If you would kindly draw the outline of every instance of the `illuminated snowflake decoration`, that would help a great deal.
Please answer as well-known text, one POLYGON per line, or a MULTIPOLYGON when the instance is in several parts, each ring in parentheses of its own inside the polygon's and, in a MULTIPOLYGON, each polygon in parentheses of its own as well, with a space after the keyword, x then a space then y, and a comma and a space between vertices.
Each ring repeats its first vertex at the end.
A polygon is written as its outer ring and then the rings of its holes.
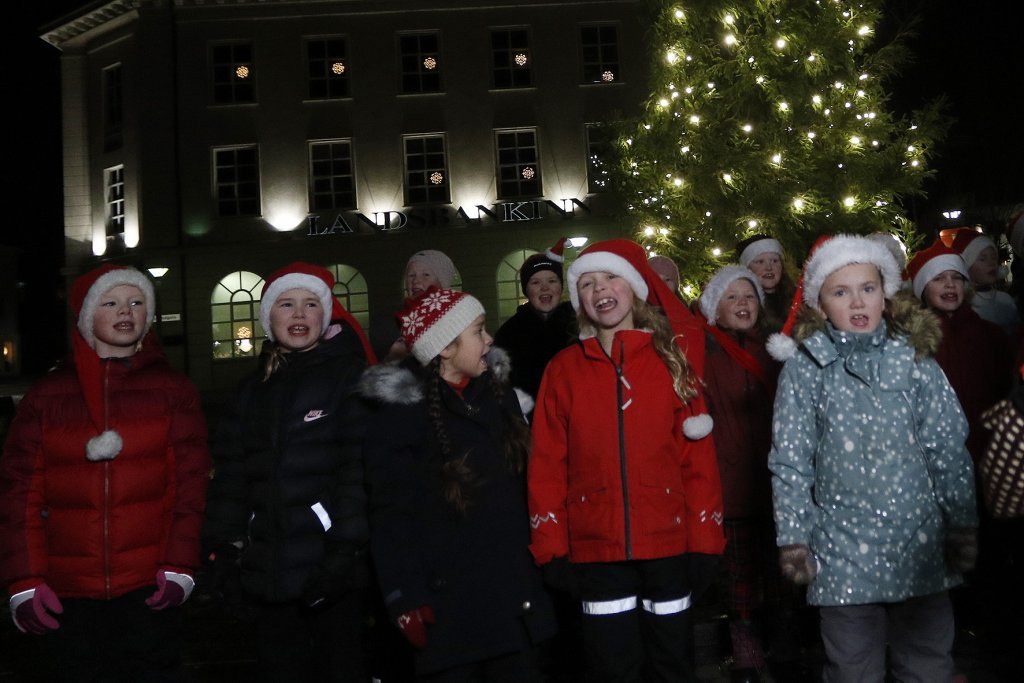
POLYGON ((434 70, 437 66, 437 60, 433 57, 428 57, 423 60, 423 65, 426 70, 434 70))
POLYGON ((532 180, 536 174, 532 167, 524 167, 521 173, 523 178, 527 180, 532 180))
POLYGON ((334 62, 331 66, 331 71, 336 75, 342 75, 345 71, 345 67, 344 63, 339 61, 340 62, 334 62))
POLYGON ((438 171, 434 171, 429 177, 431 183, 435 185, 440 185, 444 182, 444 177, 442 173, 438 171))
POLYGON ((236 337, 238 339, 250 339, 252 336, 252 332, 250 328, 246 326, 241 326, 237 328, 236 337))
POLYGON ((525 66, 528 60, 526 53, 517 53, 514 58, 515 64, 520 67, 525 66))
POLYGON ((606 82, 610 82, 614 81, 615 77, 613 71, 606 71, 602 73, 602 81, 606 82))
POLYGON ((236 77, 240 79, 246 79, 250 74, 250 70, 248 66, 242 65, 236 66, 235 73, 236 77))

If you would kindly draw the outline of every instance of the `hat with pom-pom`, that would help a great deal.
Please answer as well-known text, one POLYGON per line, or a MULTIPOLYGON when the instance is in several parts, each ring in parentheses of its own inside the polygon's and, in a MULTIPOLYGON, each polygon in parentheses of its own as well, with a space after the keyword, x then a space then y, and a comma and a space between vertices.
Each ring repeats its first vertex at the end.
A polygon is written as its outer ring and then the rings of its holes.
POLYGON ((966 266, 969 270, 977 259, 985 249, 990 247, 996 249, 994 241, 986 235, 970 227, 964 227, 954 230, 951 248, 961 255, 966 266))
POLYGON ((96 462, 114 459, 123 448, 122 436, 109 426, 109 417, 106 410, 106 399, 102 377, 102 360, 96 352, 96 339, 94 329, 95 314, 102 297, 113 288, 122 285, 135 286, 141 291, 147 306, 147 318, 138 339, 143 339, 149 332, 155 309, 155 298, 153 285, 142 272, 132 267, 107 264, 83 274, 73 282, 69 295, 69 305, 76 318, 76 328, 72 335, 72 349, 76 372, 89 416, 98 433, 86 442, 86 459, 96 462))
POLYGON ((765 253, 776 253, 781 257, 785 254, 780 242, 768 235, 762 234, 755 234, 741 241, 736 248, 736 257, 739 264, 745 267, 749 267, 750 263, 759 256, 765 253))
POLYGON ((789 314, 781 331, 770 336, 766 345, 769 354, 778 361, 785 361, 795 355, 797 346, 790 334, 803 304, 816 309, 821 288, 828 276, 847 265, 860 264, 871 264, 876 266, 880 273, 885 298, 891 298, 900 290, 902 282, 901 271, 894 256, 883 244, 860 235, 839 234, 832 236, 822 236, 815 242, 805 263, 789 314))
POLYGON ((521 287, 524 294, 525 294, 529 280, 535 273, 542 271, 550 271, 558 277, 560 284, 563 280, 563 269, 564 259, 563 252, 567 237, 561 237, 553 246, 542 253, 537 253, 530 256, 525 260, 519 271, 521 287))
POLYGON ((928 283, 942 273, 948 270, 954 270, 960 274, 966 279, 968 275, 968 268, 960 253, 937 238, 934 243, 927 248, 918 252, 911 260, 907 267, 908 274, 912 282, 913 291, 916 297, 920 299, 928 283))
POLYGON ((425 367, 480 316, 486 314, 482 304, 471 295, 454 290, 432 287, 418 297, 407 299, 405 309, 398 315, 403 340, 413 355, 425 367))
POLYGON ((737 265, 726 265, 718 270, 703 289, 699 301, 700 310, 710 325, 716 325, 717 319, 717 309, 722 296, 731 283, 738 279, 744 278, 750 281, 754 288, 760 304, 764 305, 764 292, 758 277, 746 267, 737 265))
MULTIPOLYGON (((575 310, 581 310, 577 282, 582 275, 589 272, 609 272, 626 280, 635 296, 654 306, 660 307, 668 320, 677 345, 683 352, 698 378, 703 378, 705 353, 703 324, 686 306, 650 266, 644 248, 632 240, 617 238, 595 243, 584 249, 568 269, 568 284, 571 302, 575 310)), ((688 405, 691 415, 683 420, 683 432, 691 441, 703 438, 712 432, 713 420, 706 412, 703 395, 697 386, 698 394, 688 405)), ((594 336, 594 331, 580 330, 580 339, 594 336)))

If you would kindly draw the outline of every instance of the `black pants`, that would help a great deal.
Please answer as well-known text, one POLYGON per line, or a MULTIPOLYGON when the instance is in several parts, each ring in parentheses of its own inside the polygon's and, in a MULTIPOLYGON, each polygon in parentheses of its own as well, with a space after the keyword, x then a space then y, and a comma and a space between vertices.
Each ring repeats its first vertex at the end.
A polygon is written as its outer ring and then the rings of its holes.
POLYGON ((180 607, 154 611, 143 603, 155 590, 156 586, 126 594, 112 600, 62 599, 64 613, 56 615, 60 628, 41 637, 45 656, 39 664, 46 672, 45 680, 62 682, 145 683, 168 683, 184 680, 181 663, 182 623, 183 612, 180 607))
POLYGON ((667 558, 607 563, 580 563, 582 610, 581 622, 586 680, 594 682, 623 683, 675 683, 696 681, 692 658, 692 631, 691 602, 685 562, 681 555, 667 558))
POLYGON ((481 661, 455 667, 433 674, 419 676, 417 680, 423 683, 538 683, 542 678, 534 649, 528 649, 523 651, 515 652, 481 661))

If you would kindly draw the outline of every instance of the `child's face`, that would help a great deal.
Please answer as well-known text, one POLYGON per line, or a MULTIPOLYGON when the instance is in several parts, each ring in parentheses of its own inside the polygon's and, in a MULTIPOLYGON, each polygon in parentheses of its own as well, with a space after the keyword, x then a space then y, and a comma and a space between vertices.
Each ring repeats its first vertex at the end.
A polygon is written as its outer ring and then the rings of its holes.
POLYGON ((748 331, 757 323, 759 309, 759 300, 753 284, 744 276, 731 281, 720 298, 716 311, 716 325, 723 329, 735 331, 748 331))
POLYGON ((99 300, 93 318, 93 332, 96 342, 95 349, 100 358, 125 357, 135 354, 135 345, 143 336, 148 313, 148 307, 142 291, 134 285, 123 284, 114 287, 106 291, 99 300))
POLYGON ((819 293, 819 311, 839 330, 849 332, 873 332, 880 324, 884 307, 884 295, 881 278, 878 268, 872 264, 851 264, 835 270, 826 278, 819 293))
POLYGON ((673 293, 677 292, 679 288, 679 280, 677 275, 671 264, 661 260, 656 259, 649 261, 651 268, 666 284, 673 293))
POLYGON ((971 266, 968 271, 969 278, 973 284, 985 286, 992 285, 996 283, 998 279, 999 263, 998 254, 995 248, 990 246, 983 249, 971 266))
POLYGON ((580 303, 588 317, 600 331, 606 334, 613 334, 619 330, 633 329, 633 290, 625 279, 615 274, 601 271, 583 273, 577 281, 577 290, 580 303))
POLYGON ((412 297, 417 296, 425 291, 432 286, 441 287, 439 277, 431 270, 427 266, 425 262, 418 260, 414 260, 408 264, 405 276, 405 291, 406 297, 412 297))
POLYGON ((929 281, 922 293, 922 297, 926 304, 933 310, 945 313, 951 313, 957 310, 964 303, 965 289, 964 277, 955 270, 946 270, 929 281))
POLYGON ((493 340, 484 328, 485 316, 480 315, 450 344, 441 351, 441 377, 447 381, 454 383, 460 382, 467 378, 477 377, 487 370, 485 356, 491 347, 493 340))
POLYGON ((780 254, 772 252, 766 252, 758 256, 750 262, 748 269, 758 276, 763 290, 767 293, 772 293, 781 281, 782 275, 782 260, 780 254))
POLYGON ((560 302, 563 289, 562 283, 558 276, 551 271, 541 270, 531 276, 528 281, 525 294, 532 307, 545 314, 554 310, 560 302))
POLYGON ((283 350, 299 352, 311 349, 317 345, 319 341, 323 322, 323 311, 321 302, 318 296, 303 288, 293 288, 284 292, 273 302, 269 318, 272 334, 283 350))

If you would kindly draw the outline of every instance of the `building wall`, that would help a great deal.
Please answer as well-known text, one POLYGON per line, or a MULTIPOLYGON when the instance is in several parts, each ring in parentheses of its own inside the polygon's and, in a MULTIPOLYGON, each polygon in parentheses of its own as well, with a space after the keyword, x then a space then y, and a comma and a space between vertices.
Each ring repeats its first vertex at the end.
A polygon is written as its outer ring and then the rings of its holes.
POLYGON ((316 2, 293 0, 258 2, 119 2, 79 18, 43 36, 63 50, 65 128, 77 133, 65 142, 65 185, 73 190, 66 204, 67 271, 80 272, 103 259, 170 268, 157 285, 161 320, 157 326, 172 361, 188 371, 202 391, 224 392, 253 367, 253 358, 215 362, 211 356, 210 296, 218 280, 235 269, 265 274, 294 259, 356 267, 367 279, 371 313, 400 308, 399 282, 408 256, 420 248, 438 248, 452 257, 462 276, 463 288, 481 298, 497 327, 496 269, 506 255, 521 249, 544 250, 563 235, 582 235, 594 240, 625 234, 606 195, 588 193, 585 125, 633 113, 645 98, 648 59, 644 46, 643 3, 638 0, 587 2, 544 0, 527 4, 448 0, 428 4, 415 0, 316 2), (319 231, 341 221, 353 231, 311 235, 307 190, 309 141, 338 138, 352 139, 357 187, 355 210, 315 214, 319 231), (518 212, 496 197, 494 130, 537 127, 544 193, 518 212), (262 217, 217 217, 211 161, 214 147, 258 144, 262 217), (403 206, 403 134, 445 133, 451 204, 426 208, 403 206), (208 60, 210 44, 234 40, 250 42, 255 53, 256 104, 213 105, 208 60), (346 37, 351 98, 323 101, 306 99, 305 37, 346 37), (410 95, 400 93, 397 36, 404 31, 439 31, 443 93, 410 95), (491 88, 491 28, 529 27, 533 87, 508 91, 491 88), (620 69, 613 83, 582 84, 578 49, 581 24, 610 21, 617 26, 620 69), (119 162, 125 165, 125 243, 108 240, 107 252, 96 256, 89 241, 105 221, 103 170, 119 162), (124 131, 122 146, 110 151, 102 147, 103 69, 119 62, 123 73, 124 131), (409 217, 406 227, 390 231, 368 224, 387 211, 394 226, 409 217), (476 218, 479 204, 497 216, 476 218), (88 197, 87 219, 77 203, 88 197))

